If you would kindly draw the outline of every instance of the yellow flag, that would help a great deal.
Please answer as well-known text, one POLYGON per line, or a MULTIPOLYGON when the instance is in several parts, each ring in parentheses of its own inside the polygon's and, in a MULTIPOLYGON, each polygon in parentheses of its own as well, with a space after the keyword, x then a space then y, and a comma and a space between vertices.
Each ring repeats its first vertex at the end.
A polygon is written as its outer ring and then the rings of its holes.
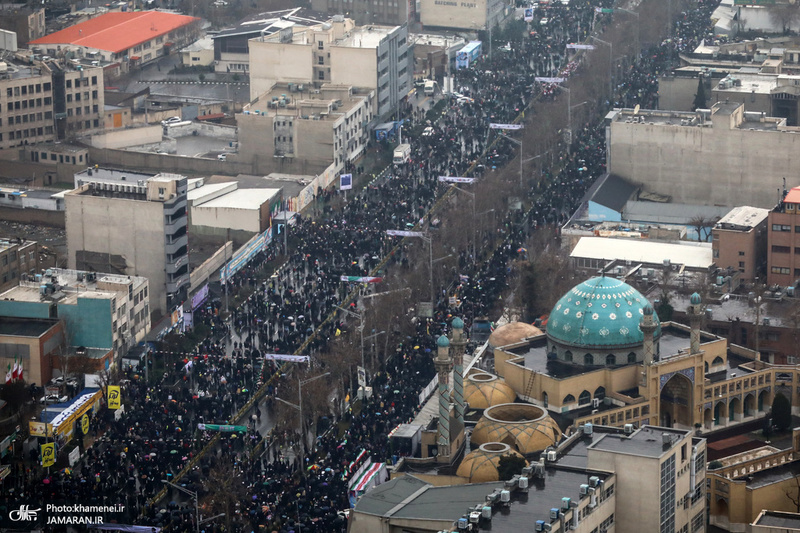
POLYGON ((120 386, 115 386, 109 385, 107 391, 107 396, 108 408, 112 410, 119 409, 121 405, 121 401, 120 386))
POLYGON ((89 428, 89 418, 88 414, 84 414, 80 422, 81 426, 81 430, 84 435, 88 434, 89 428))
POLYGON ((55 443, 49 443, 41 445, 42 467, 46 468, 52 466, 55 462, 55 443))
POLYGON ((337 337, 341 335, 341 331, 338 327, 335 331, 335 336, 337 337))

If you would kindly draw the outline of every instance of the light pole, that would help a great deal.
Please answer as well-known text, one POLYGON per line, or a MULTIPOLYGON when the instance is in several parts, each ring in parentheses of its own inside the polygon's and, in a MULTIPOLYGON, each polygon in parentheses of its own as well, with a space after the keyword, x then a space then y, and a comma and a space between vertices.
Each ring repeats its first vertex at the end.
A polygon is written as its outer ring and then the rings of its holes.
POLYGON ((163 483, 173 487, 187 494, 193 498, 195 502, 196 533, 200 533, 199 507, 199 503, 198 496, 197 492, 191 491, 185 488, 175 484, 166 480, 162 480, 163 483))
MULTIPOLYGON (((365 374, 365 389, 366 387, 366 371, 364 353, 364 336, 363 334, 364 330, 363 313, 358 313, 339 306, 334 306, 338 309, 352 316, 353 316, 359 320, 360 343, 361 359, 361 366, 364 370, 365 374)), ((364 392, 366 396, 366 389, 364 392)))
POLYGON ((615 11, 621 11, 636 17, 637 28, 636 31, 636 56, 637 59, 640 52, 640 22, 639 13, 628 9, 620 8, 614 8, 615 11))
POLYGON ((298 378, 298 404, 292 403, 275 396, 275 399, 285 404, 298 410, 300 422, 300 436, 301 440, 300 445, 300 462, 301 474, 305 479, 306 471, 304 464, 305 432, 303 413, 302 392, 302 387, 304 385, 330 375, 330 371, 317 376, 303 380, 298 378))
POLYGON ((515 139, 501 132, 498 132, 498 135, 516 144, 520 147, 520 157, 519 155, 520 163, 520 167, 519 171, 520 177, 520 187, 524 186, 523 185, 523 141, 515 139))
POLYGON ((472 244, 473 266, 476 262, 477 249, 476 234, 476 224, 475 219, 476 201, 476 197, 475 193, 466 190, 459 187, 453 184, 452 187, 456 191, 464 193, 470 196, 472 200, 472 244))
POLYGON ((590 36, 590 39, 609 47, 609 99, 611 102, 613 108, 614 93, 613 88, 613 43, 602 40, 594 36, 590 36))

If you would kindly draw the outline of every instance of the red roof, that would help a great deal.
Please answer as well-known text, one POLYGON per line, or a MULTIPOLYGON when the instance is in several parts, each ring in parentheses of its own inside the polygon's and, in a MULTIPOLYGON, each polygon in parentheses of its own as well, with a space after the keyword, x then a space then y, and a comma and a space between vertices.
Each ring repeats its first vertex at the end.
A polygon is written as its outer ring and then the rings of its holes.
POLYGON ((800 187, 795 187, 790 190, 786 196, 783 201, 786 203, 800 203, 800 187))
POLYGON ((107 13, 32 41, 31 45, 56 44, 64 45, 68 44, 112 52, 119 53, 176 29, 200 20, 194 17, 155 11, 142 11, 138 12, 117 12, 107 13))

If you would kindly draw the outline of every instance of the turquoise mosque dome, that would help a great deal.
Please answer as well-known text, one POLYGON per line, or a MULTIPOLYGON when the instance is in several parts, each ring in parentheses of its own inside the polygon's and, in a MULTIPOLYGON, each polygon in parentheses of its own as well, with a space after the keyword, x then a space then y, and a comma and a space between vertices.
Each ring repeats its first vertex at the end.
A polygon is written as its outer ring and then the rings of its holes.
POLYGON ((443 335, 441 335, 437 340, 437 346, 441 348, 445 348, 450 346, 450 342, 447 336, 443 335))
POLYGON ((581 283, 565 294, 554 306, 547 323, 546 333, 550 340, 563 346, 590 350, 605 349, 611 350, 627 348, 641 347, 645 338, 639 326, 646 309, 653 317, 653 321, 657 326, 654 336, 658 338, 661 333, 660 323, 656 313, 652 312, 649 302, 639 291, 620 280, 608 277, 595 277, 581 283))

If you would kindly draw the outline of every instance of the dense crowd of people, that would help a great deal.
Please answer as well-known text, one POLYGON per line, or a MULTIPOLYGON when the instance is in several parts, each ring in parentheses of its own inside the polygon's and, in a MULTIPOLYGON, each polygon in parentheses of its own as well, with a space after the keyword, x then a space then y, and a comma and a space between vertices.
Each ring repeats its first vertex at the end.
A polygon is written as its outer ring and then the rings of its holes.
MULTIPOLYGON (((117 420, 112 416, 92 422, 102 435, 84 454, 77 468, 38 475, 34 464, 16 465, 5 486, 14 487, 5 500, 125 503, 125 512, 107 518, 124 523, 170 526, 170 531, 195 531, 193 501, 174 492, 177 501, 149 502, 197 456, 214 434, 198 429, 198 423, 235 424, 234 416, 268 377, 279 374, 279 362, 262 362, 264 353, 293 354, 306 343, 307 353, 320 354, 343 325, 343 315, 329 319, 345 296, 340 276, 368 276, 399 241, 385 230, 414 228, 446 189, 437 176, 484 175, 512 160, 515 145, 490 135, 489 122, 511 122, 541 98, 550 98, 560 90, 555 85, 537 83, 535 77, 568 77, 581 67, 565 55, 566 43, 585 41, 600 3, 574 0, 569 7, 556 3, 536 15, 548 18, 547 25, 455 74, 456 84, 470 99, 450 100, 439 118, 431 123, 433 134, 411 138, 412 161, 382 174, 337 210, 317 219, 303 218, 291 230, 292 248, 284 265, 271 276, 263 277, 263 267, 278 256, 277 244, 261 253, 233 277, 232 286, 250 289, 253 294, 224 321, 213 305, 194 318, 211 332, 190 356, 169 361, 166 372, 156 380, 128 379, 124 382, 126 412, 117 420)), ((201 525, 205 531, 220 531, 226 520, 235 531, 323 532, 344 531, 348 477, 357 458, 370 457, 381 463, 395 454, 387 434, 399 424, 410 421, 418 411, 418 394, 435 374, 431 358, 437 336, 447 332, 449 319, 455 312, 444 297, 434 303, 434 318, 416 322, 416 332, 384 359, 385 370, 370 376, 374 394, 367 407, 351 417, 344 437, 329 431, 317 439, 314 451, 301 463, 299 457, 266 445, 263 452, 251 453, 263 437, 270 441, 262 421, 261 402, 247 416, 248 432, 227 434, 178 481, 187 491, 199 493, 201 502, 213 492, 206 482, 213 470, 224 464, 239 485, 230 489, 238 501, 235 515, 201 525)), ((531 230, 563 223, 575 211, 593 180, 605 172, 605 134, 600 124, 587 124, 575 132, 571 146, 562 145, 552 169, 531 183, 528 211, 506 213, 498 221, 500 241, 472 258, 469 250, 459 250, 459 271, 452 276, 461 304, 458 312, 468 326, 473 319, 486 316, 507 288, 511 262, 520 254, 531 230)), ((671 65, 678 51, 692 48, 705 36, 713 1, 702 0, 696 10, 680 14, 673 38, 643 52, 616 86, 613 101, 618 105, 655 104, 658 75, 671 65)), ((383 268, 412 267, 402 253, 383 268)))

